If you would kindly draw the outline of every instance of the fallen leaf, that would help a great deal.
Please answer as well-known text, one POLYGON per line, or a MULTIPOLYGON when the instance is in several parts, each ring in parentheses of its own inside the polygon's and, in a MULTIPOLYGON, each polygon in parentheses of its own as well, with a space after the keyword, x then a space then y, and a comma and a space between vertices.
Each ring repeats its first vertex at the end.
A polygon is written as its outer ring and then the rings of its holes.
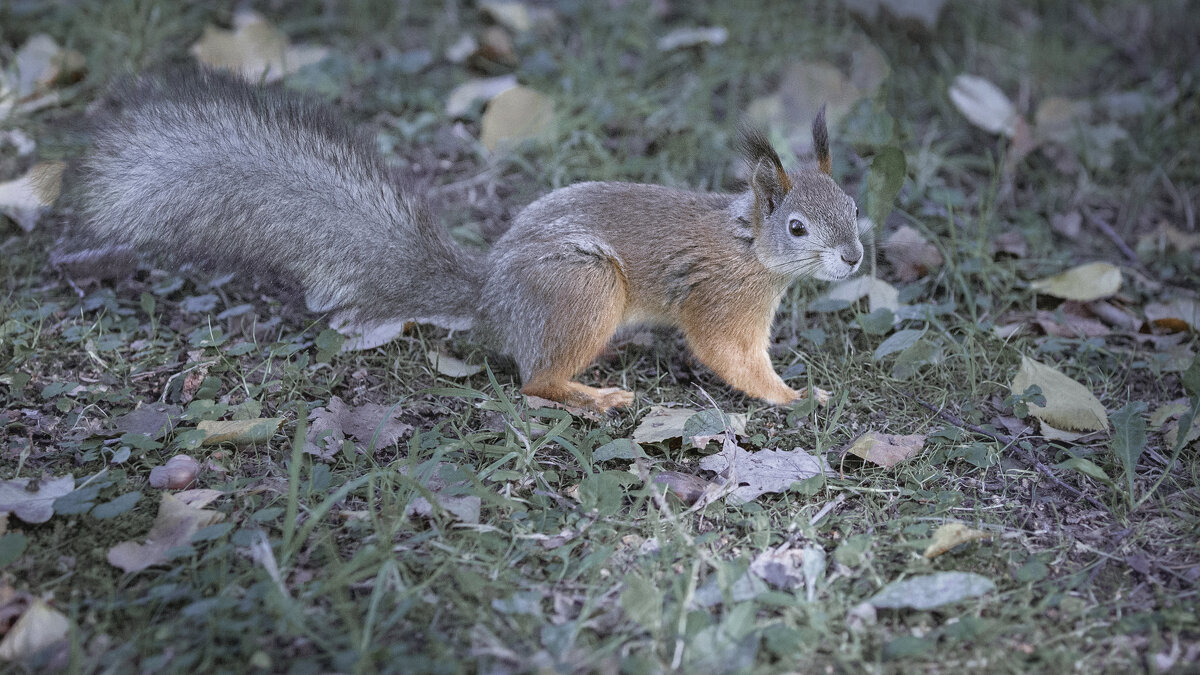
POLYGON ((992 240, 992 244, 993 258, 1002 253, 1018 258, 1024 258, 1028 253, 1028 244, 1020 230, 1013 229, 1005 232, 999 235, 992 240))
POLYGON ((1091 104, 1086 101, 1071 100, 1061 97, 1050 97, 1041 102, 1034 117, 1034 130, 1038 139, 1052 141, 1064 144, 1074 140, 1082 127, 1088 124, 1093 113, 1091 104))
POLYGON ((187 455, 182 454, 173 456, 162 465, 152 468, 149 477, 150 486, 157 489, 179 490, 190 486, 195 480, 199 470, 199 463, 193 458, 187 455))
POLYGON ((280 418, 260 418, 256 419, 223 421, 202 421, 197 424, 197 428, 206 434, 201 445, 213 445, 223 443, 231 443, 235 445, 244 445, 268 442, 279 428, 284 420, 280 418))
POLYGON ((1070 239, 1076 239, 1080 234, 1082 222, 1082 216, 1079 211, 1072 211, 1067 213, 1057 214, 1051 218, 1051 223, 1052 229, 1070 239))
MULTIPOLYGON (((633 441, 637 443, 648 443, 659 442, 675 438, 684 438, 688 421, 702 412, 687 408, 666 408, 655 405, 642 419, 632 436, 633 441)), ((724 423, 737 435, 744 435, 748 416, 744 414, 722 414, 724 423)), ((702 448, 714 435, 705 433, 703 429, 693 429, 694 435, 688 440, 694 443, 700 441, 702 448)))
POLYGON ((1053 368, 1023 356, 1021 366, 1010 386, 1012 393, 1021 395, 1031 385, 1038 385, 1047 402, 1045 406, 1029 403, 1029 411, 1035 417, 1054 428, 1075 432, 1102 431, 1108 429, 1108 419, 1105 409, 1087 388, 1053 368))
POLYGON ((447 116, 454 118, 460 118, 467 114, 475 103, 481 101, 485 102, 490 101, 503 92, 519 85, 515 75, 510 74, 496 77, 471 79, 453 88, 447 98, 446 111, 447 116))
POLYGON ((790 146, 797 148, 811 148, 811 123, 824 105, 828 127, 834 128, 859 100, 872 96, 890 73, 886 58, 876 45, 860 35, 847 49, 853 56, 851 71, 847 74, 831 63, 823 61, 804 61, 794 64, 784 72, 777 92, 754 100, 747 106, 746 115, 752 122, 782 134, 790 146))
POLYGON ((843 301, 852 303, 865 296, 868 298, 868 307, 871 312, 885 308, 895 312, 899 310, 901 306, 898 300, 899 293, 897 289, 885 281, 869 276, 863 276, 836 283, 828 291, 818 298, 818 302, 826 302, 843 301))
POLYGON ((680 472, 670 471, 661 471, 652 478, 653 483, 663 485, 684 504, 690 506, 694 504, 708 492, 717 486, 713 483, 697 476, 680 472))
POLYGON ((813 456, 798 448, 792 451, 772 450, 749 451, 728 442, 722 452, 702 458, 699 467, 718 473, 736 487, 726 497, 727 502, 735 505, 751 501, 765 493, 786 491, 793 484, 818 474, 830 472, 828 465, 822 457, 813 456))
POLYGON ((13 90, 15 100, 26 100, 45 91, 66 74, 82 70, 85 64, 84 57, 76 51, 64 49, 49 35, 39 33, 29 37, 17 51, 13 59, 13 69, 16 73, 13 90))
POLYGON ((216 511, 203 509, 188 503, 169 492, 163 492, 158 514, 144 542, 126 541, 118 544, 110 549, 107 555, 108 562, 128 573, 140 571, 167 562, 166 554, 171 548, 188 545, 196 531, 223 520, 224 514, 216 511))
POLYGON ((449 377, 462 378, 473 376, 483 370, 483 365, 471 365, 457 358, 443 354, 435 350, 429 350, 426 355, 432 366, 440 373, 449 377))
POLYGON ((952 571, 916 576, 900 581, 891 582, 867 601, 877 608, 908 608, 920 610, 934 609, 940 606, 983 595, 996 589, 995 584, 990 579, 974 573, 952 571))
POLYGON ((1145 255, 1160 254, 1173 250, 1185 253, 1200 247, 1200 234, 1193 234, 1182 231, 1163 221, 1153 232, 1140 236, 1136 248, 1137 253, 1145 255))
POLYGON ((724 27, 717 26, 713 27, 698 27, 680 28, 673 30, 659 38, 657 45, 658 50, 663 52, 705 45, 718 46, 724 44, 728 38, 728 31, 724 27))
MULTIPOLYGON (((432 493, 438 506, 449 513, 462 523, 478 524, 482 500, 476 495, 452 494, 470 484, 470 480, 453 478, 453 471, 467 471, 449 462, 439 462, 416 478, 432 493)), ((404 513, 405 517, 417 516, 427 518, 432 517, 434 512, 433 506, 427 498, 418 495, 414 497, 405 508, 404 513)), ((408 467, 401 467, 401 473, 408 475, 408 467)))
POLYGON ((35 598, 22 614, 0 642, 0 659, 8 661, 21 661, 29 659, 58 642, 66 641, 70 627, 70 621, 65 615, 51 607, 41 600, 35 598))
POLYGON ((1177 332, 1183 330, 1200 331, 1200 304, 1194 299, 1179 297, 1164 303, 1149 303, 1144 308, 1144 312, 1148 321, 1156 327, 1164 330, 1177 332))
POLYGON ((545 140, 553 135, 555 120, 553 104, 549 98, 530 88, 519 85, 505 90, 490 101, 481 120, 481 141, 486 149, 493 152, 502 147, 510 147, 529 140, 545 140))
POLYGON ((529 7, 522 2, 507 0, 483 0, 479 5, 479 9, 492 20, 516 33, 522 33, 527 32, 533 28, 535 24, 534 18, 529 7))
POLYGON ((923 447, 926 437, 922 434, 902 435, 886 434, 872 431, 862 435, 845 451, 884 468, 889 468, 900 462, 911 458, 919 454, 923 447))
POLYGON ((950 99, 957 109, 974 125, 990 133, 1001 134, 1011 138, 1015 135, 1020 117, 1010 99, 995 85, 985 78, 963 74, 956 77, 949 90, 950 99))
POLYGON ((1031 288, 1036 291, 1059 298, 1084 302, 1110 297, 1116 294, 1121 287, 1122 277, 1120 269, 1108 263, 1102 262, 1094 262, 1071 268, 1059 274, 1031 282, 1031 288))
POLYGON ((399 439, 412 431, 413 427, 399 419, 402 410, 400 406, 366 403, 352 407, 347 405, 338 396, 332 396, 327 406, 314 409, 309 415, 305 452, 329 460, 341 450, 342 441, 348 436, 356 441, 356 447, 365 452, 368 446, 376 449, 389 447, 399 439))
POLYGON ((944 259, 937 247, 927 241, 921 233, 910 226, 905 225, 896 230, 883 245, 885 256, 895 269, 900 280, 906 282, 914 281, 941 267, 944 263, 944 259))
POLYGON ((205 27, 203 36, 189 50, 198 61, 213 68, 234 70, 250 81, 273 82, 306 66, 323 60, 329 53, 326 47, 299 45, 289 45, 287 36, 266 21, 261 15, 249 10, 241 10, 234 14, 234 30, 225 30, 209 24, 205 27))
POLYGON ((9 217, 27 233, 33 230, 42 211, 55 201, 61 188, 61 177, 64 164, 55 162, 35 165, 21 177, 11 181, 0 183, 0 213, 9 217))
MULTIPOLYGON (((329 326, 346 337, 341 347, 340 351, 344 353, 371 349, 390 342, 413 326, 413 322, 409 320, 398 320, 361 323, 350 318, 343 314, 336 314, 329 319, 329 326)), ((325 310, 315 308, 311 298, 306 301, 311 311, 320 312, 325 310)))
POLYGON ((54 500, 69 493, 74 489, 74 477, 69 474, 55 478, 44 478, 38 482, 35 490, 31 491, 27 489, 32 479, 20 478, 0 482, 0 513, 10 513, 26 523, 34 524, 47 522, 54 514, 54 500))
POLYGON ((804 574, 802 566, 805 552, 801 549, 778 550, 773 548, 760 553, 750 564, 749 570, 757 576, 776 588, 789 589, 799 586, 804 582, 804 574))
POLYGON ((153 440, 158 440, 167 434, 171 429, 174 423, 182 415, 182 410, 179 406, 162 403, 139 403, 137 408, 113 421, 112 430, 117 433, 129 433, 145 435, 153 440))
POLYGON ((941 555, 960 545, 968 542, 991 537, 989 533, 971 528, 962 523, 952 522, 939 526, 933 535, 932 541, 923 554, 924 558, 931 559, 941 555))

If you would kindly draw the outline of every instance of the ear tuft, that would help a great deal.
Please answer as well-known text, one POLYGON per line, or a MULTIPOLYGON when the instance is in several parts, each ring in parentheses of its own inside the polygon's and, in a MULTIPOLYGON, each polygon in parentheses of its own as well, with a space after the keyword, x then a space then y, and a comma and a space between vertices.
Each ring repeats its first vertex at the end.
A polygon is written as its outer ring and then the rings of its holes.
POLYGON ((827 106, 823 104, 812 125, 813 147, 818 163, 819 170, 828 175, 832 175, 832 165, 829 147, 828 133, 825 114, 827 106))
POLYGON ((752 172, 752 176, 758 176, 763 164, 774 172, 774 181, 781 193, 776 197, 780 198, 792 189, 792 185, 779 157, 764 132, 759 128, 747 125, 743 125, 740 129, 740 148, 745 159, 752 172))

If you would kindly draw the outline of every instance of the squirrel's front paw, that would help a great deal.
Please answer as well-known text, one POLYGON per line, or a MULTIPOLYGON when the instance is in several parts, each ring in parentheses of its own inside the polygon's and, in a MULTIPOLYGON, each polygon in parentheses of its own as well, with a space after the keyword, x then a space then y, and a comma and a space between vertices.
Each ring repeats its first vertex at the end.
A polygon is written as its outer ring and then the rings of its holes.
MULTIPOLYGON (((833 395, 829 392, 819 388, 813 387, 811 390, 813 397, 819 405, 824 406, 828 405, 833 395)), ((806 388, 797 392, 795 400, 808 399, 810 390, 806 388)))

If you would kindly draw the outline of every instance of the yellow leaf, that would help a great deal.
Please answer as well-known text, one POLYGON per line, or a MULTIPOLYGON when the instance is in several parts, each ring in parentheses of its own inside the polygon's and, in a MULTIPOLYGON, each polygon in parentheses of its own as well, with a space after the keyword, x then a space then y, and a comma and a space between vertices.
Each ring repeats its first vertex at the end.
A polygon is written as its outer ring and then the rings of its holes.
MULTIPOLYGON (((217 511, 201 509, 169 493, 163 493, 158 513, 144 543, 126 541, 118 544, 109 550, 106 560, 128 573, 139 571, 166 562, 166 554, 169 549, 190 543, 192 535, 200 529, 221 521, 225 515, 217 511)), ((194 495, 198 491, 188 491, 194 495)))
POLYGON ((995 84, 983 78, 969 75, 959 75, 950 86, 949 95, 953 104, 974 125, 988 132, 1005 135, 1010 138, 1015 135, 1020 118, 1013 103, 995 84))
POLYGON ((861 436, 848 448, 847 452, 884 468, 889 468, 902 461, 916 456, 922 449, 926 436, 922 434, 902 435, 886 434, 872 431, 861 436))
POLYGON ((1100 431, 1108 429, 1108 421, 1105 409, 1087 388, 1053 368, 1023 356, 1022 363, 1010 386, 1013 393, 1021 394, 1031 385, 1039 386, 1046 400, 1045 407, 1030 403, 1029 410, 1033 416, 1057 429, 1072 431, 1100 431))
POLYGON ((201 63, 215 68, 232 70, 253 81, 262 80, 268 82, 276 81, 306 65, 321 61, 329 52, 323 47, 298 45, 289 47, 287 36, 270 24, 261 16, 251 11, 240 11, 234 17, 234 30, 224 30, 211 25, 207 26, 201 39, 192 46, 191 52, 201 63))
POLYGON ((962 544, 967 542, 990 537, 989 533, 971 528, 960 522, 951 522, 941 526, 934 532, 933 540, 923 553, 924 558, 932 559, 962 544))
POLYGON ((555 119, 553 105, 549 98, 530 88, 518 85, 507 89, 490 101, 481 121, 481 142, 490 151, 494 151, 502 145, 516 145, 527 140, 547 139, 552 135, 555 119))
POLYGON ((283 418, 258 418, 260 419, 224 421, 202 421, 197 424, 197 428, 205 432, 206 435, 201 445, 212 445, 227 442, 237 445, 245 445, 255 443, 265 443, 273 436, 283 422, 283 418))
POLYGON ((451 356, 443 354, 435 350, 429 350, 427 354, 427 358, 433 367, 441 374, 454 378, 463 378, 472 376, 482 371, 484 366, 470 364, 451 356))
POLYGON ((33 656, 57 642, 66 638, 70 627, 70 622, 64 614, 50 607, 40 599, 34 599, 29 606, 0 642, 0 659, 11 661, 21 661, 33 656))
POLYGON ((1069 269, 1057 275, 1033 281, 1030 288, 1045 294, 1064 299, 1085 302, 1110 297, 1120 289, 1122 280, 1120 269, 1108 263, 1094 262, 1069 269))

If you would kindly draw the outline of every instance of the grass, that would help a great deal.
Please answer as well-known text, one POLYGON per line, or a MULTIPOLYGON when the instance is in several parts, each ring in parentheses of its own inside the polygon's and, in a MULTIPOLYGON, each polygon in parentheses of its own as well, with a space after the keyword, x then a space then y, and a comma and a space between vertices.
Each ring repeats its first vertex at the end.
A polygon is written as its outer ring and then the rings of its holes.
MULTIPOLYGON (((0 570, 4 584, 47 598, 72 621, 69 651, 54 655, 75 671, 487 672, 984 671, 1118 671, 1197 667, 1196 578, 1200 569, 1195 444, 1169 467, 1172 449, 1152 423, 1129 499, 1122 467, 1105 435, 1063 444, 1032 433, 1010 440, 1001 418, 1014 416, 1008 387, 1023 354, 1050 363, 1094 392, 1110 414, 1133 400, 1150 411, 1184 396, 1177 362, 1198 348, 1195 332, 1156 342, 1125 329, 1095 338, 1053 338, 1028 330, 1005 339, 992 330, 1013 312, 1063 308, 1028 289, 1028 280, 1095 258, 1126 266, 1120 303, 1137 313, 1146 302, 1193 297, 1199 276, 1195 249, 1127 260, 1089 222, 1073 240, 1049 228, 1052 216, 1081 206, 1099 214, 1131 245, 1164 221, 1186 230, 1198 185, 1195 17, 1184 2, 1078 9, 1049 2, 1015 6, 951 4, 932 34, 893 24, 858 24, 839 4, 797 3, 774 14, 703 3, 673 6, 661 17, 642 4, 561 3, 549 37, 516 37, 517 76, 553 98, 560 120, 556 140, 493 159, 477 147, 478 113, 456 135, 443 111, 446 94, 470 73, 438 56, 464 32, 478 33, 486 22, 471 4, 303 3, 261 9, 294 39, 327 44, 333 56, 290 82, 334 101, 356 122, 374 129, 398 166, 439 201, 444 221, 467 241, 492 239, 525 204, 554 187, 594 179, 636 180, 706 189, 737 189, 732 134, 740 112, 776 88, 789 65, 814 58, 848 66, 853 35, 869 34, 892 67, 882 89, 834 129, 835 173, 863 204, 870 158, 883 143, 900 145, 910 176, 879 236, 908 223, 936 244, 946 265, 900 290, 906 303, 929 303, 935 312, 901 327, 923 329, 931 353, 899 370, 896 357, 872 358, 885 336, 865 331, 866 302, 833 311, 812 311, 821 286, 801 281, 790 290, 776 320, 775 367, 838 395, 828 408, 772 408, 736 394, 687 355, 676 333, 655 331, 606 354, 581 377, 591 384, 631 388, 639 397, 633 410, 600 423, 525 407, 510 365, 462 337, 423 327, 375 351, 335 354, 321 318, 307 315, 267 280, 219 279, 144 266, 133 275, 79 285, 46 262, 62 227, 47 217, 31 235, 1 223, 0 368, 0 478, 97 474, 97 505, 140 491, 134 506, 107 519, 86 511, 31 526, 9 517, 7 529, 28 539, 22 554, 0 570), (658 495, 628 460, 595 460, 598 448, 629 435, 652 404, 711 405, 750 416, 743 447, 827 453, 838 474, 739 506, 716 502, 697 512, 658 495), (1134 90, 1152 100, 1145 113, 1119 120, 1128 135, 1108 165, 1070 166, 1071 156, 1038 151, 1007 172, 1004 143, 970 126, 947 99, 946 87, 961 71, 985 76, 1014 96, 1091 98, 1134 90), (112 545, 145 537, 158 509, 159 491, 147 486, 148 471, 179 451, 201 459, 200 485, 225 493, 212 507, 225 515, 159 566, 127 576, 105 560, 112 545), (394 405, 412 432, 369 453, 341 452, 324 462, 302 452, 306 416, 331 398, 394 405), (890 581, 939 571, 970 571, 994 580, 996 591, 931 610, 865 610, 861 605, 890 581), (746 591, 738 583, 757 554, 784 544, 825 551, 829 563, 811 601, 803 589, 746 591), (930 434, 921 456, 885 471, 840 456, 850 441, 871 430, 930 434), (286 419, 267 444, 196 447, 197 421, 261 417, 286 419), (178 429, 159 440, 101 433, 138 404, 161 400, 183 409, 178 429), (995 535, 930 561, 920 556, 936 527, 957 520, 995 535), (464 523, 441 505, 425 518, 406 511, 440 479, 444 495, 480 498, 479 523, 464 523), (659 54, 654 41, 672 27, 726 26, 726 44, 659 54), (428 367, 431 347, 492 367, 467 379, 445 378, 428 367), (1117 482, 1114 488, 1056 464, 1071 457, 1088 457, 1117 482), (1017 231, 1028 244, 1024 257, 993 254, 995 237, 1017 231), (882 139, 870 131, 889 118, 893 132, 882 139)), ((83 53, 87 67, 60 107, 2 123, 38 138, 41 157, 71 156, 84 140, 63 131, 118 73, 182 61, 207 22, 229 22, 233 7, 133 1, 98 7, 17 2, 0 8, 0 57, 40 31, 83 53)), ((669 442, 645 445, 649 470, 701 474, 698 451, 669 442)), ((31 160, 0 148, 2 178, 20 175, 31 160)))

